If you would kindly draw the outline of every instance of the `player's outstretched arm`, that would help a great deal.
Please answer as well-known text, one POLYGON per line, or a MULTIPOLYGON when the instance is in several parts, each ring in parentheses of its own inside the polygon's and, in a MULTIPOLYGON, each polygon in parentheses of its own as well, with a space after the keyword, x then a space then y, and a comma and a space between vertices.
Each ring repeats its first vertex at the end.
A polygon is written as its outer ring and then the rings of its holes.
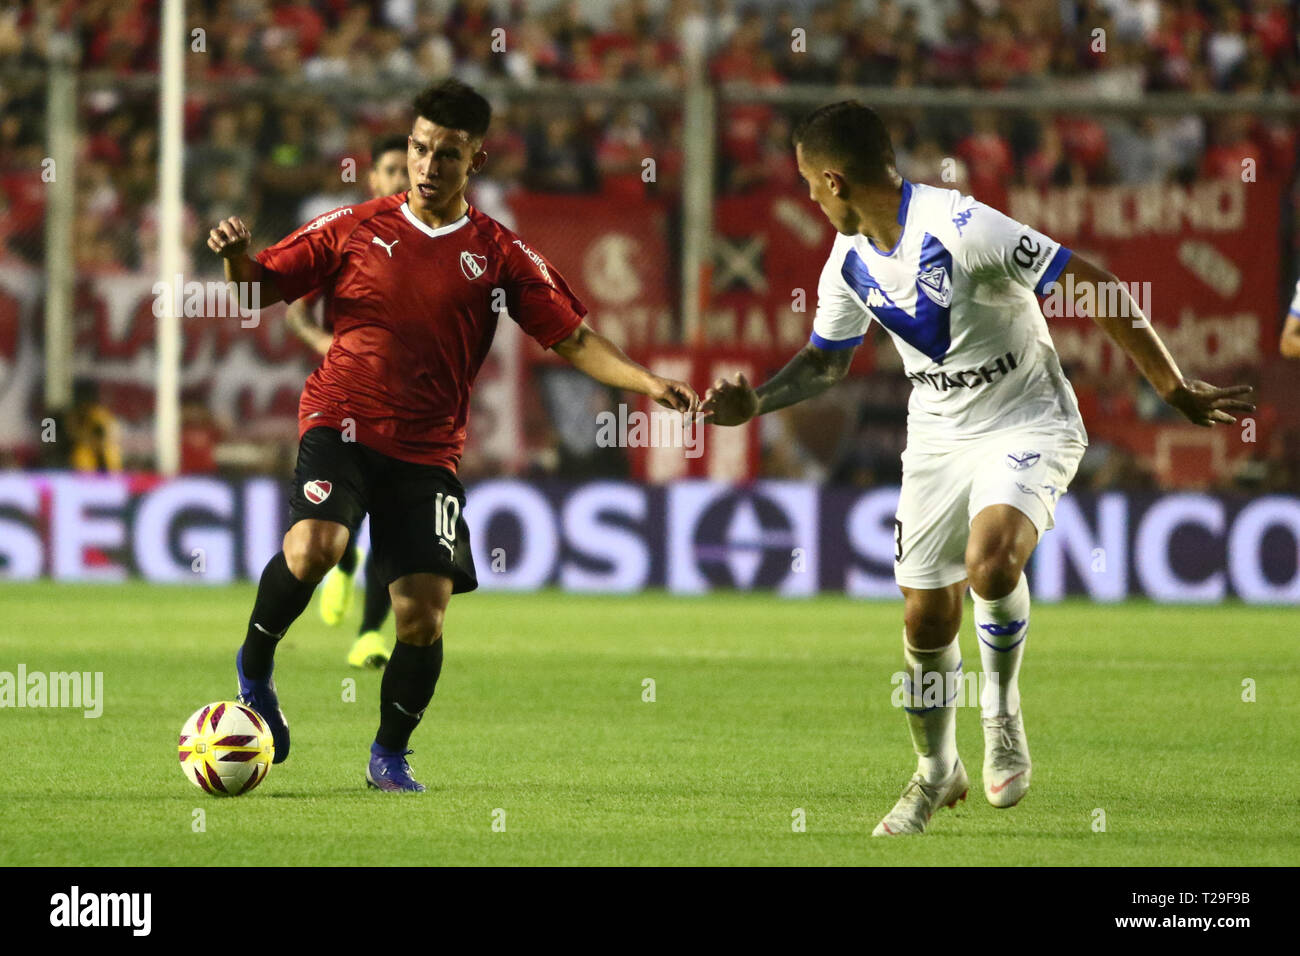
POLYGON ((694 416, 699 406, 699 397, 688 384, 658 376, 628 358, 617 346, 584 323, 565 339, 553 346, 554 350, 576 368, 602 384, 647 395, 662 406, 694 416))
POLYGON ((705 421, 717 425, 740 425, 759 415, 784 408, 821 393, 842 379, 849 369, 855 348, 824 350, 810 343, 799 352, 771 379, 756 389, 750 386, 743 374, 738 374, 732 382, 721 378, 706 393, 701 409, 705 421))
POLYGON ((1230 424, 1237 420, 1232 413, 1247 413, 1254 410, 1250 386, 1242 385, 1219 388, 1202 381, 1185 379, 1168 351, 1131 295, 1112 273, 1093 264, 1076 254, 1071 256, 1064 273, 1072 274, 1076 289, 1087 283, 1096 290, 1093 320, 1126 352, 1163 400, 1194 424, 1208 427, 1218 423, 1230 424), (1117 297, 1120 305, 1115 314, 1110 314, 1110 305, 1117 297), (1118 289, 1118 297, 1101 293, 1107 289, 1118 289))
POLYGON ((260 282, 258 303, 263 307, 282 301, 283 295, 273 277, 265 273, 261 265, 247 255, 251 233, 239 217, 231 217, 224 220, 211 230, 207 244, 210 249, 223 257, 227 282, 260 282))
POLYGON ((308 306, 305 299, 299 299, 287 306, 285 314, 285 321, 291 332, 320 354, 325 355, 330 349, 333 337, 330 333, 310 322, 308 306))
POLYGON ((1300 358, 1300 317, 1290 313, 1286 318, 1280 343, 1280 354, 1284 357, 1294 359, 1300 358))

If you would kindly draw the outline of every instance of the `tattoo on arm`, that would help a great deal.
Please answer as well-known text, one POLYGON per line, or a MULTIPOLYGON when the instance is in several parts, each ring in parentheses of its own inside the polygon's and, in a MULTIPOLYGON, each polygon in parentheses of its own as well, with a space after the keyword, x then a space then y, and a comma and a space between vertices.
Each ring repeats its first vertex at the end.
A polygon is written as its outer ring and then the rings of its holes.
POLYGON ((772 378, 755 390, 759 400, 759 414, 779 410, 821 393, 844 377, 851 363, 854 348, 823 350, 810 343, 799 352, 772 378))

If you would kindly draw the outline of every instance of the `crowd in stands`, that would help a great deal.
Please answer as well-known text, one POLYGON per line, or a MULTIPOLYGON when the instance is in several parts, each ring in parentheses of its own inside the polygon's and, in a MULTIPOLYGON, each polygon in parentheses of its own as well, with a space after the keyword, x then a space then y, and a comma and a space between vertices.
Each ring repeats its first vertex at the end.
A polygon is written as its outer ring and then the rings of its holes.
MULTIPOLYGON (((1053 97, 1073 93, 1126 103, 1156 92, 1300 95, 1297 3, 1279 0, 557 0, 189 0, 185 106, 187 269, 208 256, 203 242, 210 224, 235 214, 252 224, 257 248, 272 243, 316 214, 357 198, 375 138, 407 129, 412 92, 446 75, 491 87, 496 115, 488 140, 489 166, 471 199, 505 219, 511 190, 678 198, 684 171, 682 100, 690 48, 704 46, 707 79, 727 94, 718 107, 716 184, 723 194, 798 187, 789 134, 801 111, 745 95, 802 84, 1030 92, 1042 101, 1038 111, 886 109, 901 173, 911 180, 956 186, 1000 207, 1010 186, 1145 183, 1240 175, 1243 158, 1255 160, 1257 176, 1293 180, 1297 147, 1295 119, 1247 112, 1170 115, 1052 112, 1053 97), (632 98, 549 95, 547 90, 632 84, 640 91, 632 98), (359 96, 330 83, 366 81, 402 94, 359 96), (652 182, 642 176, 646 158, 656 160, 652 182), (356 177, 339 175, 352 161, 356 177)), ((19 69, 40 76, 50 63, 58 34, 74 36, 77 68, 87 77, 79 102, 76 251, 81 272, 153 270, 157 233, 158 91, 113 83, 115 77, 158 73, 158 0, 9 0, 0 3, 0 75, 19 69)), ((0 255, 42 262, 44 234, 45 83, 0 83, 0 255)), ((878 463, 854 459, 851 468, 873 470, 878 463)))
MULTIPOLYGON (((682 87, 686 39, 695 30, 705 38, 710 79, 732 90, 763 90, 804 83, 1029 91, 1087 93, 1123 100, 1154 91, 1300 93, 1294 4, 1279 0, 833 0, 801 3, 718 0, 499 2, 488 0, 202 0, 190 4, 185 180, 196 253, 201 224, 238 212, 278 236, 351 191, 339 171, 349 158, 364 170, 371 140, 405 125, 409 95, 364 103, 355 96, 274 95, 279 80, 370 80, 417 85, 447 75, 526 88, 560 84, 643 84, 648 96, 634 101, 497 97, 498 115, 487 146, 495 185, 545 191, 676 196, 682 173, 682 87), (257 96, 241 95, 226 84, 259 76, 270 82, 257 96), (654 182, 642 181, 645 158, 656 159, 654 182)), ((1257 159, 1259 175, 1287 175, 1295 159, 1295 125, 1244 115, 1128 118, 1104 115, 913 110, 889 114, 903 174, 918 181, 954 183, 993 203, 1013 184, 1128 183, 1238 174, 1243 156, 1257 159)), ((87 93, 83 100, 78 248, 87 268, 148 267, 157 161, 156 92, 115 90, 110 84, 87 93)), ((56 30, 76 36, 80 68, 114 75, 157 71, 158 3, 148 0, 17 0, 0 11, 0 69, 45 66, 56 30)), ((12 88, 0 87, 0 231, 8 252, 38 253, 43 194, 37 178, 44 153, 43 86, 12 88)), ((736 193, 795 182, 788 132, 798 112, 754 102, 727 101, 718 117, 719 188, 736 193)))

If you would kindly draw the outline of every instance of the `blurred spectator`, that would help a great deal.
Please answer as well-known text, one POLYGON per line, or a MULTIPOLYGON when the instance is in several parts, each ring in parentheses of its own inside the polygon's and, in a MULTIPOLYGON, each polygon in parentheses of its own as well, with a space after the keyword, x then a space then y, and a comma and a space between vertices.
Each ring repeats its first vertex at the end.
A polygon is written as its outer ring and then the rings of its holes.
POLYGON ((217 471, 217 448, 223 436, 223 430, 205 401, 190 400, 183 403, 181 410, 181 435, 180 470, 187 474, 211 474, 217 471))
POLYGON ((618 109, 598 144, 596 155, 596 161, 601 180, 601 194, 613 198, 639 198, 647 192, 642 178, 644 159, 653 157, 644 130, 646 109, 632 106, 623 106, 618 109))
POLYGON ((68 467, 82 472, 118 472, 122 470, 122 457, 119 425, 111 411, 99 401, 99 386, 94 380, 82 379, 74 383, 73 405, 66 415, 65 425, 70 444, 68 467))
POLYGON ((1223 115, 1212 120, 1210 127, 1210 144, 1204 154, 1200 174, 1206 178, 1241 178, 1245 161, 1254 161, 1258 177, 1270 172, 1265 164, 1265 152, 1253 135, 1253 122, 1251 117, 1243 115, 1223 115))
POLYGON ((220 108, 212 114, 207 136, 186 151, 188 167, 184 179, 190 198, 204 210, 215 201, 218 192, 227 193, 231 190, 240 193, 249 193, 257 165, 256 143, 251 142, 241 130, 239 117, 233 108, 220 108))
POLYGON ((1221 87, 1245 57, 1248 50, 1244 32, 1244 19, 1242 11, 1234 4, 1223 2, 1218 4, 1215 16, 1215 26, 1206 41, 1205 51, 1215 84, 1221 87))
POLYGON ((1004 207, 1005 187, 1013 178, 1015 166, 1010 145, 999 129, 997 114, 990 111, 980 110, 972 113, 973 129, 957 146, 957 155, 969 169, 971 193, 978 199, 998 208, 1004 207))
POLYGON ((594 159, 579 140, 576 122, 568 115, 556 115, 531 130, 528 152, 528 168, 524 178, 528 187, 545 191, 568 192, 591 191, 596 181, 594 159))

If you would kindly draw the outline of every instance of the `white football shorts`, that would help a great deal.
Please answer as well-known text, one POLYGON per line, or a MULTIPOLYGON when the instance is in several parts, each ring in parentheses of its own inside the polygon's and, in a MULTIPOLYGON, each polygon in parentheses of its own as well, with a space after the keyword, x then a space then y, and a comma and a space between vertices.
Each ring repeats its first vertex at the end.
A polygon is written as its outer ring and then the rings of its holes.
POLYGON ((940 452, 909 448, 902 454, 903 476, 895 524, 895 574, 898 585, 918 589, 941 589, 966 578, 965 553, 972 519, 983 509, 996 504, 1009 504, 1024 513, 1033 523, 1040 537, 1054 525, 1054 507, 1074 476, 1087 445, 1074 438, 1057 437, 1039 430, 1010 429, 970 441, 969 446, 940 452))

